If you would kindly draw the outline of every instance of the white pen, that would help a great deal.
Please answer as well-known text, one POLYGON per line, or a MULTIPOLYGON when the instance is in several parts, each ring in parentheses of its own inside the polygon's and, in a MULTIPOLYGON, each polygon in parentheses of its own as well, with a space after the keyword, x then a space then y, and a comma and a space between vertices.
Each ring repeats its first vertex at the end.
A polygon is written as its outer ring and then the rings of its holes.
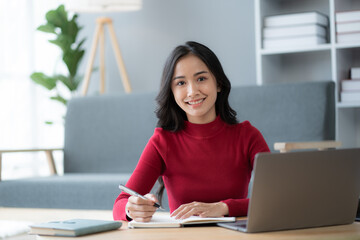
MULTIPOLYGON (((133 190, 121 184, 120 183, 119 187, 121 190, 133 196, 136 196, 143 199, 148 200, 149 200, 149 199, 133 190)), ((161 206, 160 204, 155 202, 154 205, 155 207, 160 209, 163 210, 164 210, 161 206)))

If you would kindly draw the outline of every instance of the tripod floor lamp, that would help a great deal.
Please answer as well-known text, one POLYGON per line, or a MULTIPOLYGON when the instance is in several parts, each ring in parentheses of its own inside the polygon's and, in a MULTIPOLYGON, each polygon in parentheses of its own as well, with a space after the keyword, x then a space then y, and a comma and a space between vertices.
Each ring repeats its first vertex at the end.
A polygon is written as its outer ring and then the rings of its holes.
MULTIPOLYGON (((96 26, 88 62, 86 69, 82 94, 86 95, 88 91, 91 75, 93 70, 93 66, 96 55, 97 49, 99 46, 99 51, 100 89, 100 94, 105 93, 105 27, 107 26, 110 37, 112 48, 113 48, 117 64, 123 84, 126 93, 130 93, 132 90, 131 86, 122 55, 120 50, 111 18, 107 17, 98 17, 96 20, 96 26)), ((76 12, 100 13, 109 12, 134 11, 141 9, 142 4, 142 0, 67 0, 65 6, 76 12)))
POLYGON ((86 96, 88 89, 89 85, 92 71, 93 71, 93 64, 95 59, 97 47, 99 45, 100 64, 99 62, 100 76, 100 94, 103 94, 105 91, 105 26, 108 26, 108 28, 112 45, 115 55, 117 63, 118 68, 122 79, 124 88, 127 93, 129 93, 132 91, 131 86, 125 66, 117 40, 111 18, 104 17, 96 18, 96 28, 91 49, 90 56, 86 70, 84 80, 84 86, 82 94, 86 96))

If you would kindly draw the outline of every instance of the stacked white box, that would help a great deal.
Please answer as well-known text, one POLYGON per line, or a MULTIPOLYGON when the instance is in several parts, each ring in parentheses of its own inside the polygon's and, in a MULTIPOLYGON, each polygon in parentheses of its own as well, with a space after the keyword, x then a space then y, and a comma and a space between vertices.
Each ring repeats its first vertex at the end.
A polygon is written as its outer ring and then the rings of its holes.
POLYGON ((354 67, 350 69, 350 79, 345 79, 341 81, 341 101, 344 102, 360 102, 360 67, 354 67))
POLYGON ((355 11, 350 11, 336 12, 335 15, 336 30, 337 42, 340 43, 348 43, 359 42, 360 40, 360 10, 353 10, 355 11))
POLYGON ((301 12, 303 13, 298 13, 279 15, 264 17, 263 40, 263 46, 265 49, 274 48, 289 48, 311 46, 326 43, 327 35, 328 18, 326 15, 316 12, 301 12))

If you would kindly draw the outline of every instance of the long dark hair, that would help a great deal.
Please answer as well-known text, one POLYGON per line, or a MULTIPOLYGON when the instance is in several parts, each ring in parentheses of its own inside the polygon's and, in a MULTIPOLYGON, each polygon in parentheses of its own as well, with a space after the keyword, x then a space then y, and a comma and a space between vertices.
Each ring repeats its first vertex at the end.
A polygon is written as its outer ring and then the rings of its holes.
MULTIPOLYGON (((220 90, 217 94, 217 98, 215 104, 216 114, 220 116, 223 121, 231 125, 238 123, 236 116, 236 112, 230 107, 228 100, 231 88, 231 84, 224 72, 220 62, 214 52, 204 45, 193 41, 188 41, 183 45, 177 46, 171 53, 167 59, 164 67, 161 82, 160 91, 156 98, 158 106, 156 110, 156 114, 158 118, 157 126, 169 131, 178 131, 183 129, 185 124, 184 121, 187 120, 186 113, 176 104, 171 88, 171 84, 173 77, 175 67, 179 59, 189 54, 193 54, 202 60, 214 76, 220 90)), ((164 190, 164 184, 161 176, 158 180, 160 185, 157 193, 160 203, 164 190)))

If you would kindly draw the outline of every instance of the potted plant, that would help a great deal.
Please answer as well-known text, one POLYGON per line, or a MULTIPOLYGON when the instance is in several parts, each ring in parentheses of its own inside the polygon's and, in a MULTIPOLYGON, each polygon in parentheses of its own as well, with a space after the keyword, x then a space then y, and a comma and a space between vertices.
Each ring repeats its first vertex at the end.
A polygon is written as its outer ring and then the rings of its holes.
POLYGON ((51 76, 49 76, 41 72, 35 72, 29 77, 36 83, 50 90, 54 90, 55 94, 49 98, 53 100, 61 102, 66 106, 68 99, 59 90, 59 84, 63 84, 71 96, 76 91, 83 77, 78 75, 78 67, 84 55, 85 51, 82 47, 85 40, 85 38, 79 41, 77 40, 78 34, 82 27, 79 26, 77 22, 77 15, 75 14, 69 19, 68 13, 65 9, 64 5, 60 5, 59 7, 46 13, 46 23, 38 27, 37 30, 55 35, 55 39, 49 40, 50 43, 54 44, 60 48, 62 53, 62 60, 65 65, 67 70, 67 74, 62 74, 56 73, 51 76))

